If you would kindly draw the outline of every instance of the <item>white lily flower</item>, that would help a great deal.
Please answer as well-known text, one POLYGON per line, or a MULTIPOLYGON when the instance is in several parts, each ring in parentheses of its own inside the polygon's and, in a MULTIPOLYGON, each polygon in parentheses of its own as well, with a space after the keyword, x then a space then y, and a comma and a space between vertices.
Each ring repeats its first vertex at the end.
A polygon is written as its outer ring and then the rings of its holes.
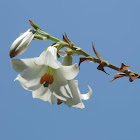
MULTIPOLYGON (((21 84, 26 90, 31 90, 33 98, 38 98, 51 103, 52 104, 56 103, 57 100, 59 104, 63 102, 67 105, 70 106, 74 106, 80 108, 84 108, 84 104, 81 101, 81 99, 87 99, 89 95, 89 93, 85 95, 81 95, 78 88, 77 84, 75 83, 73 79, 75 78, 79 71, 79 68, 77 64, 76 64, 69 66, 65 66, 61 65, 61 63, 57 61, 57 50, 55 47, 51 46, 52 47, 48 47, 48 49, 41 54, 40 57, 28 59, 17 59, 11 60, 12 66, 15 71, 20 72, 21 72, 17 77, 15 80, 18 80, 21 84)), ((92 92, 90 89, 90 93, 92 92)))
POLYGON ((12 58, 21 54, 25 52, 29 46, 31 42, 35 35, 35 31, 32 29, 30 29, 28 30, 16 39, 11 46, 10 51, 10 57, 12 58))
POLYGON ((59 99, 65 101, 72 96, 71 92, 68 85, 68 81, 66 80, 70 80, 74 78, 75 78, 79 71, 79 68, 77 64, 70 66, 62 66, 57 60, 57 50, 55 47, 51 46, 52 47, 48 47, 48 49, 41 54, 40 57, 28 59, 15 59, 11 60, 13 69, 18 72, 22 72, 17 76, 16 80, 18 80, 25 89, 33 91, 32 93, 33 97, 33 98, 37 98, 41 99, 45 101, 48 101, 53 104, 53 103, 57 102, 56 101, 58 97, 59 99))

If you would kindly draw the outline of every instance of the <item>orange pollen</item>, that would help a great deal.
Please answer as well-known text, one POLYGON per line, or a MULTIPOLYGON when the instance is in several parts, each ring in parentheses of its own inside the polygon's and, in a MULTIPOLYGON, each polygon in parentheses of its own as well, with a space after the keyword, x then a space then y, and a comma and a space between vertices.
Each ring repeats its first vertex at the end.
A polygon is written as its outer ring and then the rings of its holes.
POLYGON ((54 80, 53 75, 49 74, 50 73, 46 73, 41 77, 40 81, 40 84, 43 84, 45 86, 43 87, 48 87, 50 83, 51 84, 52 84, 54 80))
POLYGON ((63 102, 59 99, 57 99, 57 105, 63 104, 61 103, 63 102))

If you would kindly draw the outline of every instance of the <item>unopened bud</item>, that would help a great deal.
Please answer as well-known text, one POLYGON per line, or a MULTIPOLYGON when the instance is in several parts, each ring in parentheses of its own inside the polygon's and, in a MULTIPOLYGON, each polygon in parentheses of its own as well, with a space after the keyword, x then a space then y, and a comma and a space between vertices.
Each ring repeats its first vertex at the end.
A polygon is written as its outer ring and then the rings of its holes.
POLYGON ((30 20, 29 19, 30 24, 36 29, 39 28, 37 24, 30 20))
POLYGON ((25 52, 29 46, 35 35, 35 31, 32 29, 30 29, 24 33, 15 40, 11 46, 10 51, 10 57, 12 58, 21 54, 25 52))
POLYGON ((63 59, 62 61, 62 65, 67 66, 73 65, 72 64, 73 59, 72 55, 70 55, 66 54, 63 59))

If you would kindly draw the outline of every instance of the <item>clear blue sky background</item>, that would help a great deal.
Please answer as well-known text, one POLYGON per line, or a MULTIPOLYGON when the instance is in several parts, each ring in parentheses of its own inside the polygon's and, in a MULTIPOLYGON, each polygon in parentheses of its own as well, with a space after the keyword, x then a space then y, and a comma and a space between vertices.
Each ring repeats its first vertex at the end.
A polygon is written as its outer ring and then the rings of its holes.
MULTIPOLYGON (((0 26, 1 32, 0 36, 1 48, 0 54, 1 64, 0 74, 1 78, 0 83, 1 90, 0 103, 0 140, 7 140, 68 140, 119 140, 140 140, 140 80, 136 80, 132 83, 129 82, 127 78, 118 79, 111 83, 109 82, 117 72, 113 70, 106 68, 106 71, 112 75, 109 76, 98 70, 96 70, 97 64, 84 62, 81 66, 80 72, 77 78, 79 81, 79 87, 82 93, 86 93, 88 90, 87 85, 91 86, 93 90, 93 95, 91 99, 87 101, 84 101, 86 108, 82 111, 75 108, 69 108, 63 104, 59 106, 55 105, 51 106, 48 102, 44 102, 38 99, 33 99, 31 93, 31 92, 24 90, 19 83, 13 81, 17 74, 11 67, 9 55, 9 50, 12 43, 19 35, 27 30, 31 27, 28 21, 30 19, 37 23, 44 30, 57 38, 62 39, 62 35, 65 31, 68 36, 75 44, 94 56, 91 45, 93 40, 96 49, 104 60, 106 60, 118 66, 123 62, 128 65, 133 66, 131 70, 140 73, 140 0, 134 0, 73 0, 69 1, 63 0, 56 0, 52 1, 48 0, 41 0, 37 1, 29 0, 6 0, 1 2, 0 9, 0 26)), ((24 58, 37 57, 48 46, 53 42, 49 41, 44 41, 35 40, 31 44, 28 50, 22 55, 16 58, 24 58)), ((74 61, 78 63, 77 57, 74 61)))

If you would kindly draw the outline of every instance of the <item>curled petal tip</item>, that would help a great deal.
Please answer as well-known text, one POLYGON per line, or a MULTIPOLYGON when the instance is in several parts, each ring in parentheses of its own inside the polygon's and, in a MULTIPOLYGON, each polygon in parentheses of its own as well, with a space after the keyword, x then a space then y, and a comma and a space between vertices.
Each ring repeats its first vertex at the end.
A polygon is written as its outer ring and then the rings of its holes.
POLYGON ((92 92, 92 89, 89 87, 91 86, 88 86, 89 90, 89 92, 85 94, 81 94, 81 98, 84 100, 89 100, 87 99, 91 98, 93 90, 92 92))

